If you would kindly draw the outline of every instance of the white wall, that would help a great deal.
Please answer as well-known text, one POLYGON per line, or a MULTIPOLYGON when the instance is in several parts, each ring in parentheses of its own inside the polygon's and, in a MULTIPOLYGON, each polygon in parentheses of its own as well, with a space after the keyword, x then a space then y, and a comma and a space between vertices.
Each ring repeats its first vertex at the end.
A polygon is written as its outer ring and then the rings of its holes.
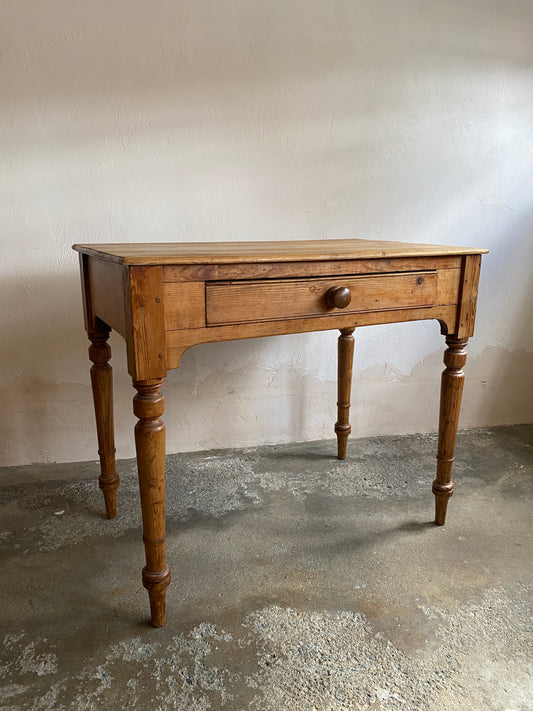
MULTIPOLYGON (((72 242, 263 239, 357 237, 485 246, 492 252, 484 259, 476 336, 471 343, 462 423, 464 427, 533 421, 532 237, 533 187, 533 4, 528 0, 390 0, 276 1, 243 0, 49 0, 0 3, 0 195, 1 280, 0 464, 93 459, 96 450, 76 256, 70 249, 72 242)), ((169 374, 166 384, 168 451, 331 437, 335 415, 335 332, 195 347, 185 354, 180 369, 169 374)), ((359 435, 435 430, 443 341, 436 322, 362 329, 357 332, 352 424, 359 435)), ((118 456, 133 455, 131 391, 121 338, 113 335, 118 456)))

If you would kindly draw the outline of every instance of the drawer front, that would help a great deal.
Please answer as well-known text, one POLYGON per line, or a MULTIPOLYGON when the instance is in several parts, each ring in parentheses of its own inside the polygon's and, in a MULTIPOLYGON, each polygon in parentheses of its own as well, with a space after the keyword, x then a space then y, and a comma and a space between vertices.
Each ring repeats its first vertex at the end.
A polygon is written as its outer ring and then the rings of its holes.
POLYGON ((429 306, 436 304, 437 286, 437 271, 419 271, 415 272, 336 277, 250 281, 206 282, 206 322, 208 326, 215 326, 241 323, 312 317, 429 306), (350 290, 351 302, 344 308, 331 307, 326 300, 326 295, 332 287, 343 287, 350 290))

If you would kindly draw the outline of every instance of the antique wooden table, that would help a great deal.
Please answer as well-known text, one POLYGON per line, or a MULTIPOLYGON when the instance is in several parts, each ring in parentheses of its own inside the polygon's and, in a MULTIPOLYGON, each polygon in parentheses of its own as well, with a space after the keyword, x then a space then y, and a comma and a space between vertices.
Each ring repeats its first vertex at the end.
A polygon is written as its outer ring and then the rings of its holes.
POLYGON ((354 329, 359 326, 436 318, 447 342, 442 379, 436 479, 432 482, 436 505, 435 523, 444 525, 448 500, 452 493, 451 473, 463 385, 466 341, 473 333, 481 255, 488 250, 470 248, 362 240, 320 241, 74 245, 80 256, 86 331, 90 340, 91 375, 101 467, 100 482, 108 518, 116 516, 116 491, 120 481, 115 468, 111 358, 108 336, 113 328, 126 339, 128 368, 136 390, 132 407, 137 418, 135 436, 146 561, 141 578, 149 593, 152 624, 157 627, 165 623, 165 597, 171 574, 165 558, 165 427, 162 420, 165 402, 160 389, 168 369, 178 368, 183 351, 196 344, 339 328, 338 355, 338 420, 334 427, 338 440, 338 457, 344 460, 350 427, 349 416, 354 329))

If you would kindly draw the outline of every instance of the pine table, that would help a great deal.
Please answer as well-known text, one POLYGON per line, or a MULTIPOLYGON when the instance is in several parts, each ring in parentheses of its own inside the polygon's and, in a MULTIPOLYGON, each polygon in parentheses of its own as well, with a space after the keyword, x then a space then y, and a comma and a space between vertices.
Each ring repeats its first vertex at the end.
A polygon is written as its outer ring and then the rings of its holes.
POLYGON ((344 460, 350 431, 349 414, 355 327, 436 318, 447 343, 442 376, 436 477, 431 488, 435 496, 435 524, 444 525, 448 500, 453 491, 451 475, 463 385, 467 340, 473 334, 481 256, 486 249, 352 239, 314 241, 203 243, 90 244, 73 245, 80 255, 85 325, 90 341, 91 376, 101 468, 99 483, 104 495, 107 518, 116 517, 116 493, 120 481, 115 468, 111 356, 108 338, 112 328, 123 336, 127 345, 128 370, 134 385, 133 411, 138 419, 135 436, 146 561, 141 577, 150 599, 152 625, 159 627, 165 623, 165 597, 171 574, 165 556, 165 448, 164 399, 160 389, 167 371, 178 367, 183 353, 194 344, 295 333, 338 329, 338 416, 335 430, 338 441, 338 457, 344 460))

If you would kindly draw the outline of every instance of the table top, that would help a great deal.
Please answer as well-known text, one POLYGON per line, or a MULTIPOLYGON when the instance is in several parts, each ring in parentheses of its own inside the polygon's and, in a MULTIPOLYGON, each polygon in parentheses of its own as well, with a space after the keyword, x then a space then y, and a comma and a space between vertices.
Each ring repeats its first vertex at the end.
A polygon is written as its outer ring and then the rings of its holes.
POLYGON ((79 244, 72 245, 74 250, 102 259, 125 265, 216 264, 306 261, 321 261, 345 259, 366 259, 403 257, 481 254, 486 253, 487 249, 422 243, 409 243, 360 239, 328 239, 323 240, 230 242, 187 242, 141 243, 79 244))

